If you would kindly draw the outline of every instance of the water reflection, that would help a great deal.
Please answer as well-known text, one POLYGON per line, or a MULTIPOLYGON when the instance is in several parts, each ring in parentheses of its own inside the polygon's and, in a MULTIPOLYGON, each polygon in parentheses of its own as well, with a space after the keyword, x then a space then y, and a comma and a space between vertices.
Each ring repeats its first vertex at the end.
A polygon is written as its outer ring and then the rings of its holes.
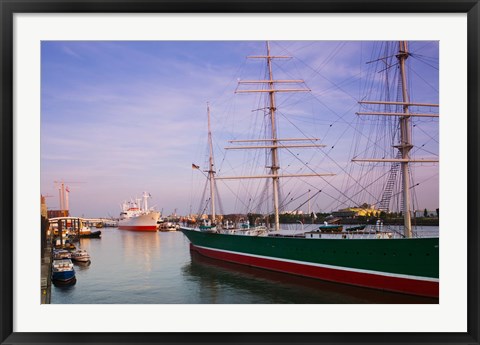
POLYGON ((152 272, 153 262, 161 249, 160 244, 160 237, 156 233, 119 230, 121 234, 122 245, 124 250, 124 257, 131 260, 135 260, 139 270, 146 272, 152 272))
POLYGON ((68 281, 64 281, 52 280, 52 284, 57 288, 60 290, 67 290, 74 286, 75 285, 77 281, 75 277, 74 278, 68 281))
POLYGON ((80 271, 85 270, 87 270, 91 264, 91 262, 90 260, 86 262, 73 261, 73 262, 76 267, 75 269, 80 271))
POLYGON ((282 304, 286 303, 301 304, 362 304, 366 303, 381 304, 433 304, 438 303, 438 299, 419 297, 387 292, 306 278, 234 264, 208 258, 191 251, 191 263, 186 265, 182 269, 183 273, 196 281, 201 287, 199 299, 204 303, 229 303, 233 304, 254 303, 273 303, 282 304))

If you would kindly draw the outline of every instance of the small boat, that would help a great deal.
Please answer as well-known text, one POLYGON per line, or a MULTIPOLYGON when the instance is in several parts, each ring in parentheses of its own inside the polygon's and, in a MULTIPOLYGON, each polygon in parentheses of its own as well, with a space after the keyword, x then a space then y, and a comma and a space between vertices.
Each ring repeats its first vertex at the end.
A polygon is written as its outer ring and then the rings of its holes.
POLYGON ((159 229, 161 231, 177 231, 178 228, 177 227, 175 223, 166 221, 160 224, 159 229))
POLYGON ((66 242, 64 244, 64 249, 73 250, 77 249, 76 248, 76 246, 68 240, 66 240, 66 242))
POLYGON ((81 235, 87 235, 91 234, 91 228, 89 226, 83 225, 80 228, 80 229, 78 233, 80 237, 84 237, 81 235))
POLYGON ((80 231, 79 236, 81 238, 100 238, 101 236, 101 231, 93 231, 93 232, 90 230, 86 231, 80 231))
POLYGON ((71 252, 70 252, 66 250, 61 249, 59 250, 54 250, 53 253, 53 259, 56 260, 67 259, 71 259, 71 252))
POLYGON ((319 226, 319 230, 323 231, 332 232, 340 232, 343 230, 343 226, 341 225, 332 224, 328 224, 326 221, 324 224, 325 225, 319 226))
POLYGON ((78 250, 72 253, 71 254, 71 258, 73 261, 82 262, 86 262, 90 261, 90 255, 84 250, 78 250))
POLYGON ((203 232, 217 232, 217 229, 216 224, 212 223, 211 220, 203 220, 203 223, 199 226, 199 230, 203 232))
POLYGON ((350 227, 344 230, 347 231, 355 231, 364 230, 366 226, 367 225, 358 225, 360 226, 356 226, 350 227))
POLYGON ((52 280, 55 281, 64 282, 68 282, 74 279, 75 279, 75 270, 74 270, 72 261, 69 259, 62 259, 60 260, 54 260, 52 264, 52 280))

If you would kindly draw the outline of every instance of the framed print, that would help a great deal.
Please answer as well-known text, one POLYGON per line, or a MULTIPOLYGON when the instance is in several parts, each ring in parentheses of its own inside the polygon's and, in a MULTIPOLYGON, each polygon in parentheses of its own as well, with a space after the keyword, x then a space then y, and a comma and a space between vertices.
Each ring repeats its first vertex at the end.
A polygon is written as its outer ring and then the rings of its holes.
POLYGON ((478 166, 479 2, 437 1, 399 3, 384 1, 243 2, 91 1, 22 2, 1 0, 2 194, 1 344, 34 343, 328 343, 478 343, 478 166))

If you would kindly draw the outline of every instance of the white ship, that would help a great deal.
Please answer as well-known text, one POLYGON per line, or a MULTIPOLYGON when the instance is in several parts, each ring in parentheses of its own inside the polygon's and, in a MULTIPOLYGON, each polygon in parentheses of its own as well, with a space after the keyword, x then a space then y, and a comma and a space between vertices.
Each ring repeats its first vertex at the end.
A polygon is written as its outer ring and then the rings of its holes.
POLYGON ((118 225, 118 229, 122 230, 145 231, 157 231, 158 227, 157 223, 161 215, 160 212, 148 208, 147 199, 151 197, 150 193, 144 192, 143 195, 143 203, 140 207, 140 199, 136 199, 135 201, 124 202, 122 205, 122 210, 120 214, 120 219, 118 225))

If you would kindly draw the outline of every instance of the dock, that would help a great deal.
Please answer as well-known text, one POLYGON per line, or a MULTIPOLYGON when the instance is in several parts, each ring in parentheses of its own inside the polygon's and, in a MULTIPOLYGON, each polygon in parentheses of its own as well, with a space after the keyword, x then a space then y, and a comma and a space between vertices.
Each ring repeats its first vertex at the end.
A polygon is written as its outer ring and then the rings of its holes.
POLYGON ((53 254, 52 247, 52 240, 48 240, 42 248, 41 267, 41 304, 50 304, 51 298, 51 276, 52 252, 53 254))

